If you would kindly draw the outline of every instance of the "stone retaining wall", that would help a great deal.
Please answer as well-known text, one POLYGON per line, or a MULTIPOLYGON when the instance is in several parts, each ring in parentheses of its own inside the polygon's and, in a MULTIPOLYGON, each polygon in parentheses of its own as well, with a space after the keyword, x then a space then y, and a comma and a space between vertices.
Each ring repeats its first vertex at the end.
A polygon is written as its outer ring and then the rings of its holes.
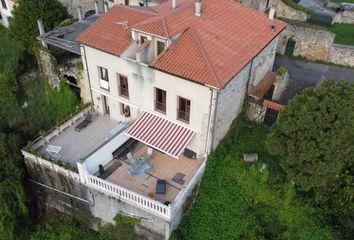
POLYGON ((330 50, 335 38, 335 34, 324 30, 292 24, 287 25, 289 26, 280 34, 277 53, 284 54, 288 40, 291 39, 296 42, 294 51, 293 56, 300 56, 306 58, 310 60, 326 60, 329 58, 330 50))
POLYGON ((332 62, 333 63, 343 65, 354 67, 354 46, 350 46, 337 44, 333 44, 330 50, 329 55, 328 61, 332 62))
POLYGON ((306 22, 309 16, 310 15, 306 13, 292 8, 280 0, 279 0, 277 4, 276 11, 276 16, 293 20, 296 20, 306 22))
POLYGON ((354 11, 352 11, 346 10, 346 11, 339 13, 338 12, 334 18, 332 23, 341 23, 350 24, 354 24, 354 11))

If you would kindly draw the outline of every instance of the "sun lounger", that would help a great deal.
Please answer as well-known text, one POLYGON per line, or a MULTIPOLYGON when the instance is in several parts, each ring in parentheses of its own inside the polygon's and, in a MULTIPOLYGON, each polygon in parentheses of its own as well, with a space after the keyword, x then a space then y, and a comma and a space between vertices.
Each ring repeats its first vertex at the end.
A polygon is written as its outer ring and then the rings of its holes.
POLYGON ((75 127, 75 131, 80 132, 81 130, 82 129, 87 127, 92 121, 92 115, 88 112, 85 117, 83 121, 82 121, 75 127))

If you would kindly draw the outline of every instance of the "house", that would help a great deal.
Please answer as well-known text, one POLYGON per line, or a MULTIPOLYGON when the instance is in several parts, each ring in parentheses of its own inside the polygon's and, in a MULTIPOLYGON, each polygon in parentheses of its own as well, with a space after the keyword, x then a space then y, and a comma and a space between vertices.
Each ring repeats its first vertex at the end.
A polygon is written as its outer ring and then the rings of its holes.
MULTIPOLYGON (((137 228, 146 229, 155 234, 153 239, 167 238, 178 225, 190 201, 186 201, 193 193, 193 189, 200 181, 205 168, 207 155, 215 148, 227 132, 233 120, 242 109, 243 101, 250 88, 266 92, 261 86, 268 86, 276 51, 278 36, 287 25, 283 22, 230 0, 171 0, 155 6, 137 6, 115 5, 76 38, 80 45, 81 56, 92 98, 92 105, 79 112, 47 134, 35 140, 30 150, 22 150, 31 180, 42 187, 67 192, 73 197, 63 205, 79 208, 104 222, 112 222, 115 215, 121 214, 142 219, 137 228), (42 173, 52 175, 46 181, 38 172, 38 167, 46 168, 42 173), (58 174, 64 175, 70 187, 63 186, 62 178, 58 174), (77 207, 76 201, 86 206, 77 207), (76 167, 77 172, 69 170, 76 167)), ((56 196, 51 196, 49 205, 62 209, 63 202, 56 196)), ((54 194, 48 190, 46 194, 54 194)))
POLYGON ((77 41, 81 43, 86 62, 95 109, 103 114, 107 114, 113 119, 119 121, 127 120, 130 122, 139 121, 144 111, 149 112, 156 116, 193 131, 195 136, 185 146, 200 156, 213 150, 229 129, 232 121, 240 111, 248 84, 257 85, 272 68, 279 34, 286 25, 280 21, 267 19, 267 16, 242 6, 238 2, 226 1, 212 1, 208 0, 198 1, 185 0, 177 1, 173 0, 162 4, 151 8, 140 8, 125 6, 115 6, 105 15, 78 37, 77 41))
POLYGON ((0 24, 5 25, 3 26, 8 27, 9 25, 9 17, 12 17, 11 12, 16 2, 16 0, 0 0, 0 24))

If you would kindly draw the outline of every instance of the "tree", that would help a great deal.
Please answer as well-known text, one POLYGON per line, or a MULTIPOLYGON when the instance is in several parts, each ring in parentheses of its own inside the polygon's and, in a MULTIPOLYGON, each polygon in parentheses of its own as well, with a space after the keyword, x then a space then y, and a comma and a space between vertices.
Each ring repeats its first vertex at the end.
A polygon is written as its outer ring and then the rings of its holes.
POLYGON ((22 48, 30 53, 34 53, 36 41, 36 37, 39 35, 39 32, 37 24, 37 20, 40 19, 43 21, 45 30, 47 31, 51 30, 61 22, 68 17, 68 13, 65 7, 61 3, 56 0, 18 0, 12 12, 13 17, 10 20, 9 29, 10 37, 17 41, 22 48))
POLYGON ((0 240, 9 240, 16 239, 16 231, 20 228, 21 220, 27 215, 27 210, 25 202, 25 192, 23 187, 22 178, 21 159, 18 147, 19 144, 17 135, 6 135, 0 132, 0 163, 1 161, 0 170, 0 240))
POLYGON ((291 100, 279 117, 269 136, 268 141, 271 152, 280 156, 282 167, 299 190, 304 191, 310 191, 322 188, 337 180, 343 168, 350 160, 354 155, 354 87, 344 80, 337 83, 330 81, 326 81, 321 85, 315 88, 308 88, 291 100))
POLYGON ((328 80, 317 87, 306 89, 289 102, 284 111, 280 113, 279 118, 268 137, 268 149, 274 154, 279 156, 281 166, 291 181, 295 183, 296 188, 308 202, 322 210, 323 216, 333 223, 333 226, 339 230, 342 239, 349 239, 354 233, 353 219, 354 213, 354 194, 353 190, 354 182, 354 85, 342 80, 336 83, 328 80))

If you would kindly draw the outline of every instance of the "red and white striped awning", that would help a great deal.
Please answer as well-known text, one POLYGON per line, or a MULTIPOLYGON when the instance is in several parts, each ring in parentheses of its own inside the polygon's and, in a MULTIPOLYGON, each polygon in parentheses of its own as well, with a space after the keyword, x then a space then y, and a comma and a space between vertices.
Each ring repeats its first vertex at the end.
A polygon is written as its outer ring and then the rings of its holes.
POLYGON ((171 156, 178 158, 183 152, 187 145, 193 137, 195 133, 194 131, 190 129, 185 127, 149 112, 144 111, 139 117, 125 132, 125 134, 139 141, 171 156))

